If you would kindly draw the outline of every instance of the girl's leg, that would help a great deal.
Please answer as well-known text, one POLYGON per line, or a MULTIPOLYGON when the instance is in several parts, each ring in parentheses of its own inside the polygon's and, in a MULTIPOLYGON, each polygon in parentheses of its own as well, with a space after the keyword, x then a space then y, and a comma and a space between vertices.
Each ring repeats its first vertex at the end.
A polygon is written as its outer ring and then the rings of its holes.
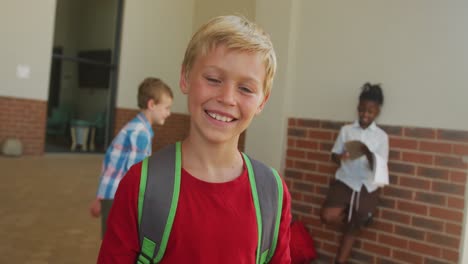
POLYGON ((339 247, 338 250, 336 258, 336 263, 346 263, 351 253, 355 239, 355 235, 350 232, 346 232, 343 236, 339 247))
POLYGON ((336 207, 322 207, 320 215, 322 223, 332 226, 336 228, 341 228, 343 224, 343 222, 346 216, 345 210, 344 208, 336 207))

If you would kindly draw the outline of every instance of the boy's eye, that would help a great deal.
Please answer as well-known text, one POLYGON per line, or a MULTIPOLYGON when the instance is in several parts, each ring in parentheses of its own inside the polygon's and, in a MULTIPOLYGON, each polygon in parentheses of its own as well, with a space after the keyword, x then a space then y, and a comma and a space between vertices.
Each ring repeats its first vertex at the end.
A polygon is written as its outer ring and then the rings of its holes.
POLYGON ((218 84, 222 82, 221 81, 215 78, 207 77, 206 78, 209 82, 218 84))
POLYGON ((243 92, 250 93, 254 92, 249 88, 244 86, 240 86, 239 89, 243 92))

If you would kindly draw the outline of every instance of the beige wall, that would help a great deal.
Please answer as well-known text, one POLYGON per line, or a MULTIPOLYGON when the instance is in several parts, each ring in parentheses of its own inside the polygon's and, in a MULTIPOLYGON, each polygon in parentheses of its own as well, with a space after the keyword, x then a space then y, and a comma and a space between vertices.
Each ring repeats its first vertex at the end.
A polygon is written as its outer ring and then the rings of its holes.
POLYGON ((292 15, 295 11, 295 2, 276 0, 256 0, 256 22, 270 34, 277 56, 278 62, 278 66, 270 98, 261 114, 255 118, 247 131, 246 140, 246 150, 252 157, 256 158, 277 169, 281 169, 282 165, 286 135, 288 105, 286 103, 290 94, 289 89, 290 76, 289 68, 294 55, 290 48, 295 39, 296 32, 292 15))
POLYGON ((360 86, 366 81, 383 83, 386 102, 380 119, 381 123, 390 124, 468 130, 468 122, 464 121, 468 112, 466 101, 468 97, 468 76, 465 72, 468 67, 468 37, 466 33, 468 1, 413 0, 379 1, 366 0, 340 1, 317 0, 302 2, 296 51, 299 55, 295 66, 291 116, 308 117, 338 120, 352 120, 355 116, 355 110, 360 86))
POLYGON ((2 35, 0 54, 0 96, 6 96, 42 100, 47 100, 48 92, 49 73, 51 53, 55 8, 55 0, 30 1, 26 0, 6 0, 2 2, 0 10, 0 31, 2 35), (16 68, 18 64, 30 66, 30 77, 27 79, 18 79, 16 75, 16 68))
POLYGON ((194 12, 193 29, 196 30, 203 24, 213 17, 223 15, 229 15, 236 14, 241 15, 251 20, 255 20, 255 0, 238 0, 234 1, 230 0, 195 0, 194 12))
POLYGON ((184 51, 192 32, 193 0, 184 0, 162 1, 144 0, 146 1, 126 1, 123 20, 122 42, 119 78, 119 86, 117 96, 117 107, 137 109, 137 86, 145 77, 150 76, 160 77, 173 88, 175 93, 174 112, 186 112, 186 99, 179 90, 179 73, 184 51))
MULTIPOLYGON (((340 1, 334 0, 292 1, 290 9, 283 1, 257 0, 257 21, 271 33, 280 61, 280 67, 286 67, 287 73, 279 71, 273 90, 274 94, 263 114, 255 121, 247 135, 247 152, 275 166, 280 166, 283 147, 273 146, 278 143, 284 145, 286 132, 284 124, 287 117, 340 120, 354 120, 359 87, 366 81, 383 83, 386 102, 379 122, 388 124, 468 130, 466 119, 468 107, 465 101, 468 96, 468 75, 464 73, 468 67, 468 37, 466 33, 468 1, 412 0, 379 1, 367 0, 340 1), (281 31, 281 26, 290 27, 281 31)), ((468 237, 464 235, 461 263, 468 263, 468 237)))

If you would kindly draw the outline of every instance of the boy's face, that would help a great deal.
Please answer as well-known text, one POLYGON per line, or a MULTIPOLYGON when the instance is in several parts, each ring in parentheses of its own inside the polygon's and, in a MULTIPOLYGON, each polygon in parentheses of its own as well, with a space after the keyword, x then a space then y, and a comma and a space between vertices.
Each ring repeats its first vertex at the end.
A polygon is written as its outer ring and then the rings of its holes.
POLYGON ((162 125, 164 124, 166 119, 170 116, 171 110, 170 112, 173 103, 173 99, 169 96, 167 94, 163 94, 158 104, 155 104, 153 99, 152 101, 152 99, 148 102, 149 106, 150 107, 148 107, 151 113, 151 117, 153 124, 162 125))
POLYGON ((376 119, 380 112, 380 107, 378 103, 374 101, 368 100, 362 100, 359 102, 358 109, 358 113, 360 126, 363 128, 366 128, 376 119))
POLYGON ((180 86, 183 93, 188 95, 188 107, 191 114, 191 132, 211 142, 221 143, 233 140, 237 141, 239 136, 248 126, 255 115, 261 112, 267 100, 263 92, 263 85, 265 77, 265 67, 263 62, 257 54, 229 50, 223 45, 219 45, 205 55, 197 57, 187 77, 183 68, 181 72, 180 86))

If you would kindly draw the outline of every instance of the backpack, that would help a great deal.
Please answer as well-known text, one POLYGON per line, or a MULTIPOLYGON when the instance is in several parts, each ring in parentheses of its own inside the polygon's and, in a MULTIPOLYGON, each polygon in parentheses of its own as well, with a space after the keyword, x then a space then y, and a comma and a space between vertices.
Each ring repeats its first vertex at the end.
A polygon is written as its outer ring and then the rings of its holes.
MULTIPOLYGON (((136 260, 136 264, 150 264, 160 262, 164 255, 174 219, 176 213, 180 189, 181 173, 181 141, 161 149, 142 161, 142 166, 138 202, 138 213, 139 235, 141 249, 136 260)), ((281 179, 277 171, 253 159, 242 153, 247 167, 257 220, 258 240, 256 258, 256 264, 268 263, 274 254, 276 247, 282 210, 283 192, 283 187, 281 179)))
POLYGON ((293 221, 291 224, 291 231, 290 248, 291 258, 292 264, 302 264, 309 263, 313 260, 317 258, 317 254, 312 236, 311 236, 302 222, 298 221, 293 221))

